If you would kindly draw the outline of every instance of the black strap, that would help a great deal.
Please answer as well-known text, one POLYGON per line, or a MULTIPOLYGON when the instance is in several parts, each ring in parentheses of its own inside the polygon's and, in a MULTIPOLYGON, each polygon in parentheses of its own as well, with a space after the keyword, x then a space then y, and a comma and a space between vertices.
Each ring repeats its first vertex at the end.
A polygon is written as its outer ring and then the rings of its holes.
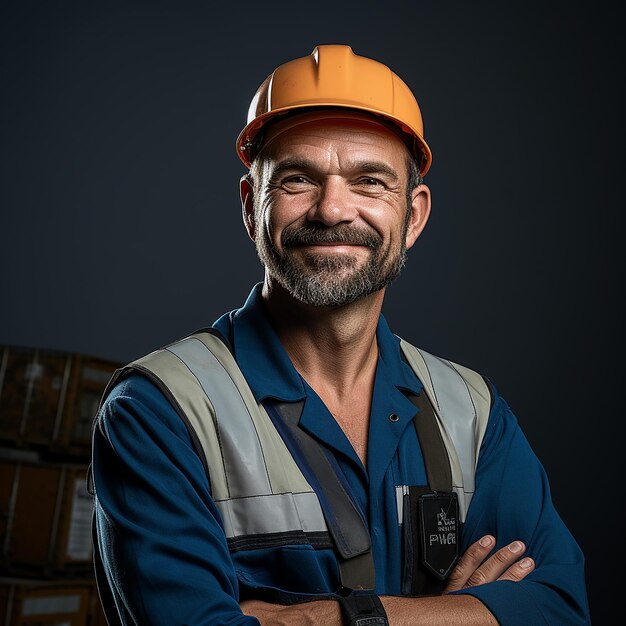
POLYGON ((404 565, 402 590, 405 595, 433 595, 441 593, 445 583, 433 576, 423 568, 419 536, 418 506, 420 497, 431 492, 452 492, 452 476, 449 457, 441 433, 434 408, 427 393, 423 390, 419 395, 410 395, 409 399, 419 409, 414 418, 414 422, 425 464, 428 486, 420 486, 409 487, 408 493, 404 496, 403 509, 404 565))
POLYGON ((373 593, 364 594, 360 593, 352 593, 347 596, 338 596, 338 601, 342 612, 343 622, 346 626, 387 626, 389 624, 385 610, 379 597, 373 593))
POLYGON ((418 409, 414 419, 415 426, 423 455, 427 474, 428 484, 431 490, 448 492, 452 491, 452 477, 449 457, 437 422, 437 418, 432 403, 423 389, 419 395, 410 395, 409 398, 418 409))
POLYGON ((329 530, 340 556, 339 563, 342 585, 349 589, 374 589, 374 565, 371 550, 371 542, 368 530, 360 514, 341 483, 329 461, 317 440, 297 426, 303 409, 304 401, 286 403, 276 402, 267 406, 270 410, 274 408, 275 412, 288 429, 316 479, 329 507, 329 511, 324 510, 324 514, 329 530))

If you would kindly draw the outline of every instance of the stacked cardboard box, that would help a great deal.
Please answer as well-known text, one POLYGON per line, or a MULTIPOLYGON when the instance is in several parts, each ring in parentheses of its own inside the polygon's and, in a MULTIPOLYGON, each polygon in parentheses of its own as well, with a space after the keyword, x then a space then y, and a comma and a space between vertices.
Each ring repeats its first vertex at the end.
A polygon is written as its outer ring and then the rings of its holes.
POLYGON ((91 520, 91 498, 86 489, 86 465, 44 462, 21 459, 0 459, 0 507, 3 513, 0 519, 0 534, 3 538, 1 549, 2 561, 5 571, 30 571, 42 574, 86 571, 90 569, 92 560, 90 526, 91 520))
POLYGON ((94 583, 88 580, 67 580, 61 581, 0 578, 0 621, 5 626, 86 626, 106 626, 99 605, 94 583))
POLYGON ((106 626, 94 583, 92 556, 91 525, 92 505, 86 482, 90 453, 91 425, 106 384, 119 364, 81 354, 8 346, 0 347, 0 626, 106 626))
POLYGON ((12 346, 0 347, 0 440, 22 446, 39 445, 57 452, 65 452, 78 455, 88 453, 91 424, 103 391, 118 363, 81 354, 12 346))

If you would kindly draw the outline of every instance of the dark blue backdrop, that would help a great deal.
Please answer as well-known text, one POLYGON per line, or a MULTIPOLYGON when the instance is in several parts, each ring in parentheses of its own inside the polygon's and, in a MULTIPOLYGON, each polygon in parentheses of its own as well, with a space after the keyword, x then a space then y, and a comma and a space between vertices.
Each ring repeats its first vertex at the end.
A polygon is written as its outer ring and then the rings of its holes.
POLYGON ((262 271, 240 220, 237 182, 244 170, 233 148, 255 88, 277 64, 310 53, 317 43, 348 43, 357 53, 384 61, 410 84, 420 101, 435 162, 426 180, 433 190, 433 215, 403 274, 389 292, 384 310, 395 331, 430 351, 480 370, 493 379, 514 409, 551 478, 554 500, 587 555, 594 623, 605 623, 619 581, 609 575, 624 556, 623 535, 611 504, 621 499, 619 477, 623 422, 619 403, 621 335, 617 268, 623 140, 620 52, 624 49, 613 9, 598 1, 581 12, 573 2, 326 2, 312 3, 113 2, 5 2, 0 10, 0 82, 0 343, 73 350, 125 362, 210 322, 225 310, 239 306, 262 271))

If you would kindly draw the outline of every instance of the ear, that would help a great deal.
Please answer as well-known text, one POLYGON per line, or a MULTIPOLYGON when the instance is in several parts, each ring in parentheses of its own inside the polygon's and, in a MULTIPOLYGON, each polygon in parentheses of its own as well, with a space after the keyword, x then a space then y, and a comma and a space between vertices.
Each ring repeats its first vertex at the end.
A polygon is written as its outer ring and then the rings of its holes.
POLYGON ((242 217, 249 236, 254 242, 255 239, 255 221, 254 210, 253 191, 252 186, 247 175, 244 175, 240 180, 240 195, 242 207, 242 217))
POLYGON ((431 205, 431 193, 429 188, 425 184, 421 184, 412 191, 411 214, 411 218, 408 227, 406 237, 406 245, 407 249, 411 248, 422 232, 429 218, 431 205))

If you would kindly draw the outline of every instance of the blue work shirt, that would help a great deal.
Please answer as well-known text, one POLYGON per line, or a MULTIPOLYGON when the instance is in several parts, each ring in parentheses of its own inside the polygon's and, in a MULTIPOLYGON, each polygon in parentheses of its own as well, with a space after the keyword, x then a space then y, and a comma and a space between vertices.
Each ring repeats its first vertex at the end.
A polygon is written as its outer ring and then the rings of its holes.
MULTIPOLYGON (((94 433, 93 475, 96 493, 95 506, 99 544, 114 600, 125 624, 174 625, 259 624, 255 618, 242 615, 238 602, 248 597, 294 603, 315 595, 334 593, 340 586, 338 564, 332 549, 298 545, 229 552, 219 513, 211 497, 209 480, 185 424, 162 391, 143 375, 134 373, 122 379, 108 395, 101 408, 94 433)), ((323 445, 369 529, 376 575, 376 592, 380 595, 401 595, 403 553, 395 486, 427 484, 424 462, 413 422, 416 409, 406 393, 418 394, 423 385, 401 356, 399 342, 381 314, 377 328, 378 356, 369 427, 366 469, 330 412, 294 367, 267 318, 257 284, 243 307, 222 316, 214 325, 231 343, 236 359, 258 402, 305 400, 299 425, 323 445)), ((536 569, 521 582, 499 581, 460 591, 480 598, 502 625, 559 624, 589 624, 582 553, 552 505, 547 478, 505 401, 494 391, 494 399, 476 470, 476 488, 463 530, 462 550, 487 533, 497 537, 496 549, 516 539, 522 540, 536 563, 536 569)))

